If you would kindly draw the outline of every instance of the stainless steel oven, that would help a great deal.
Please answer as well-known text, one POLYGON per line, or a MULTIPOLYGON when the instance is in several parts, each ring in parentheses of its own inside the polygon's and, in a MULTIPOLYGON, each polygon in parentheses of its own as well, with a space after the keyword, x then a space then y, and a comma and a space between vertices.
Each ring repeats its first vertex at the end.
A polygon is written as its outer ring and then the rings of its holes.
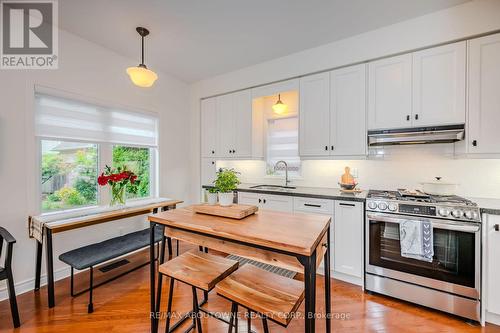
POLYGON ((426 217, 410 216, 403 214, 366 211, 366 223, 365 286, 367 290, 388 295, 451 313, 474 320, 480 321, 481 243, 481 223, 426 217), (401 256, 399 224, 409 218, 430 222, 433 230, 433 242, 434 254, 432 262, 428 262, 401 256))

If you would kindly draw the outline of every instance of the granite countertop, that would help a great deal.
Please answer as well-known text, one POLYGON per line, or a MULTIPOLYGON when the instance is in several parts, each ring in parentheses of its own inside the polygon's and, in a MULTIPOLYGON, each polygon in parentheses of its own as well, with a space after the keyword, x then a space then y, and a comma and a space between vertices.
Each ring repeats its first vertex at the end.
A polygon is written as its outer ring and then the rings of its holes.
MULTIPOLYGON (((304 187, 298 186, 294 189, 266 189, 250 188, 259 184, 253 184, 243 183, 238 186, 237 191, 244 192, 258 193, 304 197, 324 199, 355 201, 364 202, 369 191, 363 191, 359 193, 343 193, 337 188, 304 187)), ((214 185, 203 185, 202 188, 210 188, 214 185)))
POLYGON ((483 214, 485 214, 500 215, 500 199, 492 198, 467 198, 474 202, 480 207, 482 215, 483 214))

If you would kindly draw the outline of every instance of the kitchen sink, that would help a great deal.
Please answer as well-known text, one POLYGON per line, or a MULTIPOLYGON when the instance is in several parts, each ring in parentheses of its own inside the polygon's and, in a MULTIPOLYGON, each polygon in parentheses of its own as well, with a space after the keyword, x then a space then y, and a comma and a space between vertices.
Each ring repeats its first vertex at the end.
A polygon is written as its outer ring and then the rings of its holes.
POLYGON ((258 185, 252 186, 249 188, 256 189, 265 190, 284 191, 289 190, 296 189, 296 187, 290 186, 270 185, 266 185, 262 184, 264 185, 258 185))

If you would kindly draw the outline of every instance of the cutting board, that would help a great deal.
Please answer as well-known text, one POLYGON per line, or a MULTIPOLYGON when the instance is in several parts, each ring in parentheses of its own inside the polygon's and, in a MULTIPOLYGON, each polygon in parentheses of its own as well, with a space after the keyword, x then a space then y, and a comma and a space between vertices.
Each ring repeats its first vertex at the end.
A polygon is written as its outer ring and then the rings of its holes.
POLYGON ((242 219, 248 216, 253 214, 258 211, 258 207, 250 205, 234 204, 228 207, 224 207, 219 205, 199 204, 193 206, 193 211, 197 213, 205 214, 236 219, 242 219))

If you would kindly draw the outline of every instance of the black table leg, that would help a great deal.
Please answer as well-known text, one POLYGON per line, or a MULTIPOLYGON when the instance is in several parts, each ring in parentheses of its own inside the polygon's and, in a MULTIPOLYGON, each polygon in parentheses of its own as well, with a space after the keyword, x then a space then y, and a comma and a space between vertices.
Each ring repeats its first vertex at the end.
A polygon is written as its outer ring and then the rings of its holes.
MULTIPOLYGON (((160 310, 161 299, 162 287, 163 274, 161 274, 158 269, 158 279, 157 294, 155 302, 155 314, 159 314, 160 310)), ((164 236, 163 235, 161 243, 161 248, 159 258, 158 266, 164 263, 165 251, 166 241, 166 237, 164 236)), ((163 234, 164 235, 165 231, 165 226, 162 226, 163 234)), ((159 320, 158 322, 157 320, 156 325, 157 327, 159 320)))
POLYGON ((156 223, 150 221, 150 302, 151 302, 150 306, 151 328, 152 333, 157 333, 157 322, 155 310, 156 309, 155 302, 155 289, 156 291, 155 282, 155 275, 156 271, 155 266, 155 229, 156 223))
POLYGON ((42 258, 42 249, 43 251, 42 243, 38 241, 36 241, 36 267, 35 282, 35 286, 34 290, 37 291, 40 289, 41 272, 42 258))
POLYGON ((301 262, 304 266, 305 298, 305 333, 315 333, 315 314, 316 292, 316 249, 311 256, 307 257, 300 257, 301 262))
POLYGON ((47 280, 48 302, 49 308, 53 308, 55 306, 54 283, 54 277, 53 258, 52 235, 52 231, 47 228, 46 231, 46 258, 47 274, 48 278, 47 280))
POLYGON ((325 279, 325 304, 326 310, 325 308, 326 320, 326 332, 329 333, 331 332, 331 290, 330 267, 331 257, 330 240, 330 227, 327 232, 327 237, 326 250, 324 259, 325 279))

